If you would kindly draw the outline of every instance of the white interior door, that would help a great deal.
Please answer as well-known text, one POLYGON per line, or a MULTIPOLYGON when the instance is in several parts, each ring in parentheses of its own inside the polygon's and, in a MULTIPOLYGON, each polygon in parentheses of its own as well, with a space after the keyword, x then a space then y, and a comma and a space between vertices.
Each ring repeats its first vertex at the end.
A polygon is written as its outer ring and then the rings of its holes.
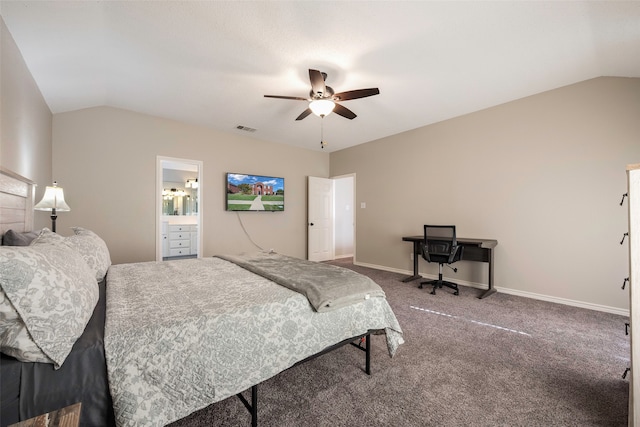
POLYGON ((334 259, 334 240, 333 224, 334 208, 333 204, 334 198, 334 183, 332 179, 313 177, 308 177, 308 259, 312 261, 325 261, 334 259))

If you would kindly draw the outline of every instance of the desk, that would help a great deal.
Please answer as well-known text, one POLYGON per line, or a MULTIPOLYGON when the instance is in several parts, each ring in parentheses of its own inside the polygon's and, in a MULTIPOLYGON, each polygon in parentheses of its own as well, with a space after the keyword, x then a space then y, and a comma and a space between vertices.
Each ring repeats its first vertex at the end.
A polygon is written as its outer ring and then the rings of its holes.
MULTIPOLYGON (((481 262, 486 262, 489 264, 488 283, 489 289, 480 296, 481 299, 489 296, 496 292, 493 282, 494 280, 494 247, 498 244, 497 240, 489 239, 461 238, 456 238, 458 244, 464 247, 461 260, 481 262)), ((418 271, 418 263, 421 256, 420 243, 424 241, 424 235, 418 236, 407 236, 402 238, 402 241, 413 242, 413 249, 414 253, 413 260, 413 275, 403 279, 403 282, 407 282, 422 278, 418 271)))

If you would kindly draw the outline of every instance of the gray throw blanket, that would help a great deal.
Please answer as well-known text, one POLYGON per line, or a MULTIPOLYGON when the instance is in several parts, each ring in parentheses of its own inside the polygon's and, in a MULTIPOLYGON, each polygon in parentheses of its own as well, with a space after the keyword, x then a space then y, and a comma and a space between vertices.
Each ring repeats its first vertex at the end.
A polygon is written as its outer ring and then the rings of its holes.
POLYGON ((290 289, 305 295, 317 312, 324 312, 333 310, 357 303, 369 298, 378 297, 385 298, 385 294, 378 284, 369 278, 351 270, 327 264, 303 260, 274 253, 258 253, 238 255, 218 255, 217 257, 227 260, 290 289))

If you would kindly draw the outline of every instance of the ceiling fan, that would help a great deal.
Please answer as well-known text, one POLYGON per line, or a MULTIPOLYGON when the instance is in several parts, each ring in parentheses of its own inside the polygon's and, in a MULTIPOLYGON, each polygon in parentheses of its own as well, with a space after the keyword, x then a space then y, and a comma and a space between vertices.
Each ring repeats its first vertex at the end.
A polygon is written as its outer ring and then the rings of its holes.
POLYGON ((286 99, 307 101, 310 105, 295 120, 301 120, 308 116, 312 112, 320 117, 324 117, 332 112, 351 120, 358 116, 354 112, 339 104, 338 102, 367 97, 379 94, 380 93, 378 88, 361 89, 335 93, 333 89, 325 84, 327 74, 313 69, 309 69, 309 75, 311 86, 308 98, 287 96, 269 95, 264 95, 265 97, 272 98, 286 99))

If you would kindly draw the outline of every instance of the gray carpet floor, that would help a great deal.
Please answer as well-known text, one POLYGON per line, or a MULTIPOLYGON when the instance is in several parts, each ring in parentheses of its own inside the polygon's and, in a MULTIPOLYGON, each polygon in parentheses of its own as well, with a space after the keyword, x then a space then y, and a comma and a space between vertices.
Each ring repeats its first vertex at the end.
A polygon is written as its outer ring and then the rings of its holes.
MULTIPOLYGON (((438 290, 436 295, 430 295, 430 288, 418 289, 418 282, 401 283, 402 275, 352 265, 348 259, 334 262, 372 277, 383 289, 403 329, 406 342, 393 359, 389 357, 383 336, 373 336, 371 377, 364 373, 364 353, 347 345, 259 384, 259 426, 561 426, 627 426, 629 382, 621 377, 629 363, 629 341, 625 333, 626 317, 498 293, 482 300, 478 299, 481 290, 462 286, 458 297, 446 289, 438 290)), ((172 424, 173 427, 250 426, 250 415, 238 398, 232 397, 208 407, 172 424)))

